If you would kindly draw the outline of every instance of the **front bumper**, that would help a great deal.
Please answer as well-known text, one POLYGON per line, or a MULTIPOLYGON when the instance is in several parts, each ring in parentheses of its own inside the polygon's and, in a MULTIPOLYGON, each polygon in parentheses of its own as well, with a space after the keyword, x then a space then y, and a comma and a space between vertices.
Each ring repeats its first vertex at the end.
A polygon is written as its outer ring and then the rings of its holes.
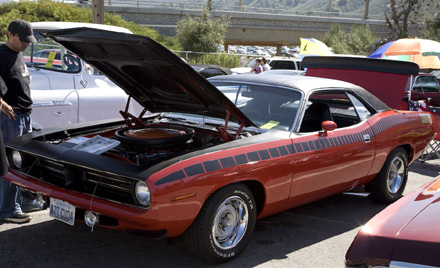
POLYGON ((76 208, 75 221, 84 222, 83 216, 86 211, 92 211, 99 215, 100 220, 97 226, 116 230, 125 231, 131 234, 138 235, 155 239, 167 236, 176 236, 181 234, 191 223, 178 221, 160 221, 161 212, 153 202, 148 209, 143 209, 130 206, 72 191, 43 182, 28 176, 22 176, 9 171, 3 178, 19 186, 32 191, 45 197, 51 197, 68 202, 76 208))

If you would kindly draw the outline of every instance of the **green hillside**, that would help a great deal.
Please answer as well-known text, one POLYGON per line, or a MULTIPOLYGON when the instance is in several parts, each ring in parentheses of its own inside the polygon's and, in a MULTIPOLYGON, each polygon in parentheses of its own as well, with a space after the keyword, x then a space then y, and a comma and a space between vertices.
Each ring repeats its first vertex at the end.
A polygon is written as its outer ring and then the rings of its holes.
MULTIPOLYGON (((259 12, 285 14, 323 15, 328 13, 329 9, 329 4, 331 4, 331 8, 332 16, 340 16, 363 17, 365 12, 365 0, 242 0, 243 8, 245 12, 259 12)), ((388 10, 389 0, 370 0, 369 9, 369 17, 372 19, 384 19, 386 10, 388 10)), ((212 0, 212 5, 214 10, 238 10, 239 0, 212 0)), ((433 8, 435 0, 432 0, 419 0, 425 7, 423 12, 423 16, 427 16, 428 18, 434 14, 437 8, 433 8)), ((173 0, 192 5, 206 6, 208 0, 188 0, 184 1, 180 0, 173 0)))

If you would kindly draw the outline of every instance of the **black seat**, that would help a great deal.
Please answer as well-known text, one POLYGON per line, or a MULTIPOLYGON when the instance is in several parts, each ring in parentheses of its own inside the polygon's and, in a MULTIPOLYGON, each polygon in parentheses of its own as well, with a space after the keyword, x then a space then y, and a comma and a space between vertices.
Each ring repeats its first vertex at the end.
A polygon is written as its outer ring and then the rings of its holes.
POLYGON ((305 112, 303 120, 301 125, 300 132, 311 132, 318 131, 322 130, 322 129, 321 125, 323 121, 327 121, 328 120, 333 121, 329 106, 327 104, 321 103, 314 103, 309 106, 305 112))

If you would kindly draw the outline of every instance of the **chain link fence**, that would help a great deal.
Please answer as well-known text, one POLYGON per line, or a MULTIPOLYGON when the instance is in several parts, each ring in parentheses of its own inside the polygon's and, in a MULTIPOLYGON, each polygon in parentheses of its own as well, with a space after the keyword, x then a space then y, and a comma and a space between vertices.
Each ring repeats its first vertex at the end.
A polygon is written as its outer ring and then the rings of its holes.
POLYGON ((173 54, 174 53, 183 59, 189 64, 212 64, 217 65, 228 68, 243 67, 255 58, 257 57, 261 57, 263 56, 240 54, 213 53, 194 52, 188 51, 180 51, 172 50, 173 54))

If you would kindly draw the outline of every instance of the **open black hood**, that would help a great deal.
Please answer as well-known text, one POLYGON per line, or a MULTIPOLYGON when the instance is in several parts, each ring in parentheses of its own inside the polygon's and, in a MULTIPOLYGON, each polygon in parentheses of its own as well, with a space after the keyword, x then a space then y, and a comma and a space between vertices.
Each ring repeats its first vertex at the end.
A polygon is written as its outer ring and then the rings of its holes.
POLYGON ((172 52, 154 40, 148 37, 89 28, 75 28, 63 30, 49 31, 41 34, 52 39, 80 57, 95 67, 151 112, 178 112, 225 118, 229 110, 231 116, 231 120, 242 123, 246 126, 254 125, 225 95, 172 52))

